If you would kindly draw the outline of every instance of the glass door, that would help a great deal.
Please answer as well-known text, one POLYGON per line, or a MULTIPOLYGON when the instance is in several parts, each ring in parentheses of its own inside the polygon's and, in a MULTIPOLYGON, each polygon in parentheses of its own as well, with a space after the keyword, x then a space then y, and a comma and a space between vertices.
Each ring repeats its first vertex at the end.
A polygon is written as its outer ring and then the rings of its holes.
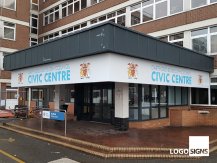
POLYGON ((95 85, 97 86, 93 86, 92 95, 92 104, 93 102, 92 109, 92 114, 93 112, 92 120, 96 121, 107 122, 111 122, 111 113, 113 105, 113 89, 108 87, 104 85, 95 85))

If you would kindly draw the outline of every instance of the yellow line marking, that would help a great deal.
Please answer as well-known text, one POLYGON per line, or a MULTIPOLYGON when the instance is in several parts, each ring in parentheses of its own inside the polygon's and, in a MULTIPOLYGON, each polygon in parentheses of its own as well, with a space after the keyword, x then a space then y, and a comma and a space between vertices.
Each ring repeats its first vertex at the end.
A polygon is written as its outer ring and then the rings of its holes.
POLYGON ((6 156, 15 161, 19 163, 25 163, 25 162, 21 160, 6 152, 2 150, 0 150, 0 153, 6 156))

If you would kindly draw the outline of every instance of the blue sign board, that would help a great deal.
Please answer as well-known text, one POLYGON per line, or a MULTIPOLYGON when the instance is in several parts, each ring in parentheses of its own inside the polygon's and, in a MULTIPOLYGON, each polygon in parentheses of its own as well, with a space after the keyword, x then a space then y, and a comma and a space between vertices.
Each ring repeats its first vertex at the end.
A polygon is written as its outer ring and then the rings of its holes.
POLYGON ((63 112, 52 112, 51 110, 50 115, 50 119, 54 120, 58 120, 63 121, 65 120, 65 113, 63 112))

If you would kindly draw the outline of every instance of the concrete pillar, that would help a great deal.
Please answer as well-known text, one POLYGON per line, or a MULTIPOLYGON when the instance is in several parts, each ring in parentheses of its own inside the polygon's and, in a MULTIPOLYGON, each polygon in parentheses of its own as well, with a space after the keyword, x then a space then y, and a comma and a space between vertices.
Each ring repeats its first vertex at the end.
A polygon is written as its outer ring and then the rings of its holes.
POLYGON ((127 130, 129 125, 128 126, 129 112, 129 92, 128 83, 115 83, 115 127, 119 130, 127 130))
POLYGON ((184 33, 183 46, 183 47, 187 48, 192 49, 192 45, 191 36, 191 31, 185 31, 184 33))
POLYGON ((56 85, 55 88, 54 103, 54 107, 55 109, 59 109, 60 103, 60 86, 58 85, 56 85))
POLYGON ((184 11, 189 11, 191 7, 191 1, 189 0, 184 0, 184 11))
POLYGON ((60 109, 60 105, 63 105, 65 102, 65 85, 55 85, 55 89, 54 104, 54 108, 56 109, 60 109))
POLYGON ((126 14, 125 23, 126 27, 130 27, 131 25, 131 17, 130 6, 129 6, 127 7, 126 8, 126 14))

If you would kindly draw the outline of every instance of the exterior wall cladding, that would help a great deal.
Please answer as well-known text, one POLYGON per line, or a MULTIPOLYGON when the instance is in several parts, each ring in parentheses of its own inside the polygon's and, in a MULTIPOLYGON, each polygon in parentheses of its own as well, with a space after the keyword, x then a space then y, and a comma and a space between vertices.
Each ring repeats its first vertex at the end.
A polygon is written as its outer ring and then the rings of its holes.
MULTIPOLYGON (((15 49, 21 50, 22 49, 29 47, 29 27, 24 25, 16 24, 16 32, 15 41, 8 40, 4 39, 0 39, 1 43, 0 47, 15 49)), ((29 23, 30 17, 30 1, 28 0, 17 0, 16 3, 16 11, 2 8, 1 15, 1 16, 25 22, 29 23)))

